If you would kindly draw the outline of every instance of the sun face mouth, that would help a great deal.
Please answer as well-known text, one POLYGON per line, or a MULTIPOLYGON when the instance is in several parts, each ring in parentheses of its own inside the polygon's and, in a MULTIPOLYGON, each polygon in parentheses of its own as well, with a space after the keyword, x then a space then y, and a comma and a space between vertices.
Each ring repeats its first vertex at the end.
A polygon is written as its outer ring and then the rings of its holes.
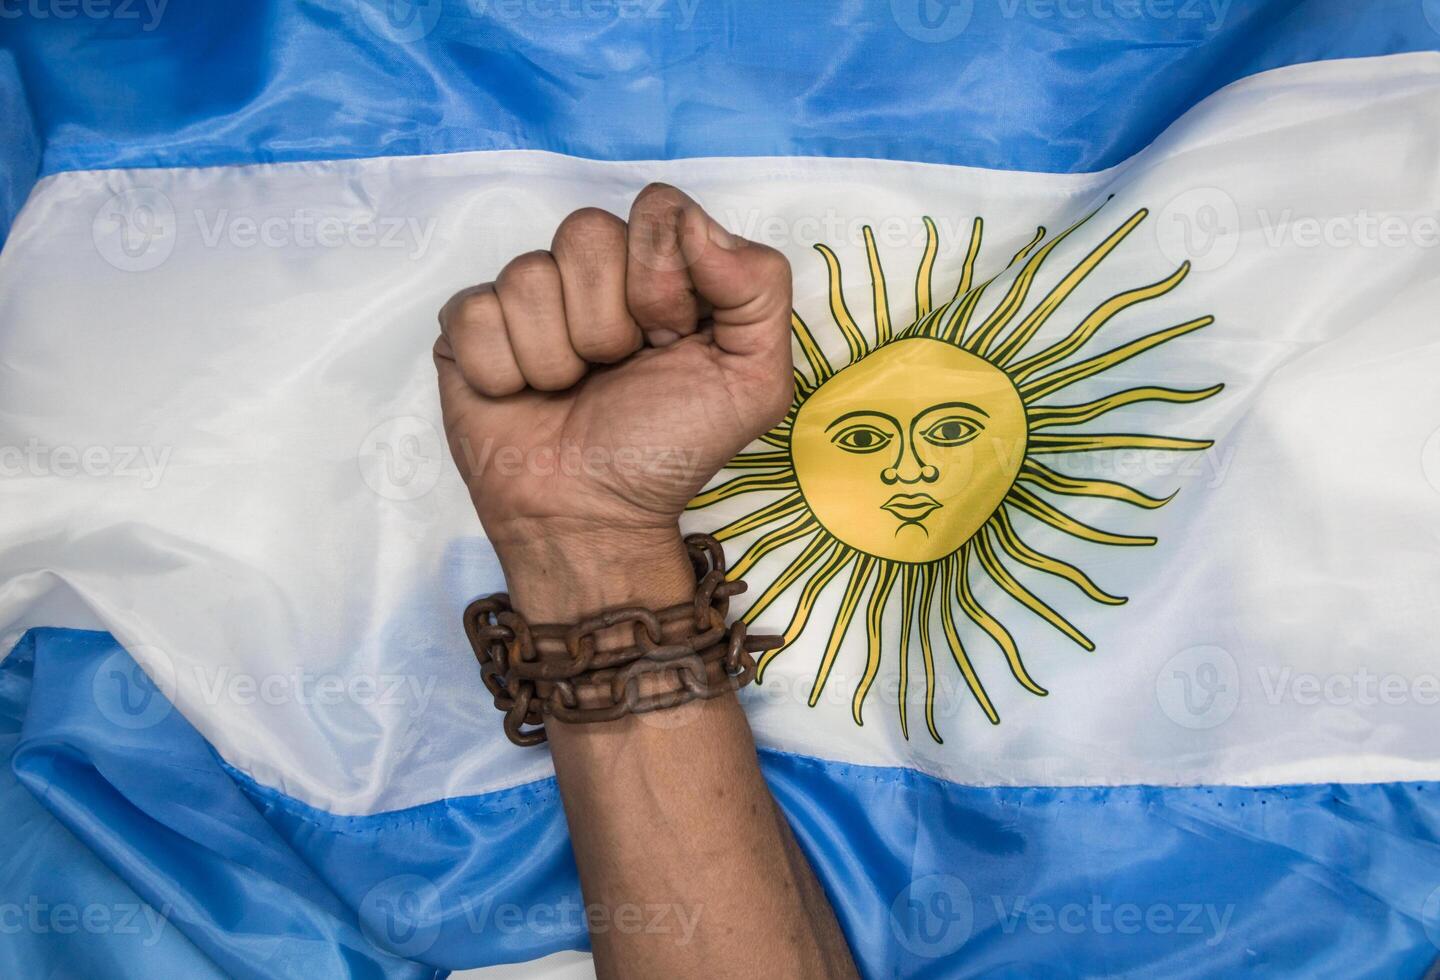
POLYGON ((938 500, 924 492, 916 494, 895 494, 880 507, 890 513, 904 524, 921 523, 930 514, 943 506, 938 500))

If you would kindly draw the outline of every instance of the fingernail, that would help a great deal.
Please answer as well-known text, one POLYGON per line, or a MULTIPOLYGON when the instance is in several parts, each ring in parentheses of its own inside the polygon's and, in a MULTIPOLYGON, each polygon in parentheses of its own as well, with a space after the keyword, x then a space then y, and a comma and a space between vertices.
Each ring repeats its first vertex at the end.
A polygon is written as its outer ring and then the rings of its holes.
POLYGON ((680 334, 674 331, 667 329, 658 329, 647 332, 647 337, 652 346, 659 347, 671 345, 680 339, 680 334))

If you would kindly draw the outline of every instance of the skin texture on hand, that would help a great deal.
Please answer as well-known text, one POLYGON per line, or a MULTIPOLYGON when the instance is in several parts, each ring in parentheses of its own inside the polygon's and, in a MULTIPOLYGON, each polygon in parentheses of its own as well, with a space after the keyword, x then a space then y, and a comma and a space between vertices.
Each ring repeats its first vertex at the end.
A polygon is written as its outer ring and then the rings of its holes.
POLYGON ((685 505, 729 458, 782 417, 791 400, 790 310, 791 284, 787 260, 775 250, 732 237, 682 192, 654 184, 637 196, 628 221, 592 208, 571 214, 556 231, 551 251, 523 254, 506 265, 495 281, 463 290, 445 305, 435 351, 448 441, 486 531, 508 571, 542 533, 575 548, 650 546, 672 531, 685 505), (521 463, 502 470, 502 454, 521 463))
MULTIPOLYGON (((727 460, 784 416, 792 397, 790 269, 780 252, 730 235, 685 194, 667 185, 650 185, 636 198, 627 221, 595 209, 578 210, 559 225, 550 251, 518 256, 493 281, 458 292, 443 308, 434 352, 448 443, 488 536, 502 562, 514 607, 533 622, 569 622, 614 605, 669 606, 693 597, 695 585, 677 526, 683 508, 727 460)), ((728 696, 595 726, 546 723, 587 907, 598 974, 603 977, 853 977, 856 971, 830 905, 763 781, 749 728, 736 697, 728 696), (673 928, 644 928, 663 907, 673 928)))

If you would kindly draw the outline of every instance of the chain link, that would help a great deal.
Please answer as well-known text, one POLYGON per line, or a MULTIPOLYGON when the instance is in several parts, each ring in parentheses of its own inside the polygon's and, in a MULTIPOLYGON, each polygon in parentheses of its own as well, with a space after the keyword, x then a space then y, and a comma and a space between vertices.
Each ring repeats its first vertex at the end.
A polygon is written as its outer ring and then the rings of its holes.
POLYGON ((508 595, 499 593, 476 600, 464 613, 464 625, 481 670, 481 678, 504 716, 504 733, 518 746, 538 745, 546 741, 545 720, 549 716, 567 723, 597 723, 667 708, 698 699, 709 699, 750 684, 756 667, 752 654, 781 645, 780 636, 748 636, 744 622, 726 625, 730 598, 746 590, 743 580, 726 581, 723 547, 712 535, 694 534, 684 540, 698 581, 694 600, 656 611, 636 606, 608 609, 574 624, 531 624, 511 608, 508 595), (629 626, 629 642, 607 650, 597 649, 597 635, 629 626), (641 694, 642 680, 653 674, 656 691, 641 694))

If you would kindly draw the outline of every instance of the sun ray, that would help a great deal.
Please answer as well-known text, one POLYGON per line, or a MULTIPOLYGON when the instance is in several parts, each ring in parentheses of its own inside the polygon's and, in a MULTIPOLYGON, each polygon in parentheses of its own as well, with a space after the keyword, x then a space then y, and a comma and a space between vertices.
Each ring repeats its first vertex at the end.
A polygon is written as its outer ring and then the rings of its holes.
POLYGON ((1109 605, 1124 605, 1129 599, 1104 591, 1085 573, 1071 564, 1037 551, 1025 543, 1015 530, 1007 512, 1002 508, 996 512, 989 525, 1000 547, 1011 557, 1025 565, 1068 581, 1080 589, 1085 595, 1098 602, 1109 605))
POLYGON ((944 641, 972 696, 992 724, 1000 718, 964 643, 982 633, 997 644, 1017 685, 1043 696, 997 606, 981 605, 971 573, 988 577, 999 591, 1088 651, 1096 648, 1087 636, 1016 577, 1020 566, 1065 580, 1094 602, 1120 606, 1128 600, 1104 591, 1079 567, 1040 551, 1020 539, 1013 515, 1023 512, 1048 536, 1056 532, 1100 545, 1147 546, 1156 538, 1103 531, 1060 510, 1064 498, 1092 498, 1106 509, 1118 502, 1151 511, 1169 502, 1117 481, 1070 476, 1042 463, 1044 456, 1121 449, 1193 451, 1212 447, 1212 441, 1123 432, 1088 433, 1071 429, 1142 401, 1186 405, 1217 395, 1224 385, 1188 390, 1144 384, 1076 404, 1041 404, 1052 394, 1213 322, 1208 316, 1155 332, 1072 364, 1066 363, 1126 309, 1175 291, 1192 271, 1188 263, 1158 282, 1116 293, 1036 354, 1026 351, 1150 213, 1141 208, 1103 236, 1034 303, 1057 249, 1100 211, 1095 209, 1051 240, 1042 226, 996 277, 978 279, 985 224, 977 215, 953 297, 937 306, 934 276, 941 245, 936 220, 924 215, 925 245, 914 278, 915 316, 905 324, 893 321, 888 297, 899 284, 887 282, 873 226, 863 227, 875 331, 862 330, 846 305, 839 257, 829 246, 816 244, 827 266, 829 312, 850 356, 832 361, 798 311, 790 322, 797 353, 792 401, 782 421, 726 466, 739 473, 698 495, 692 509, 751 494, 768 493, 763 505, 714 532, 722 541, 755 534, 729 574, 736 579, 772 563, 781 568, 741 617, 751 625, 786 596, 789 618, 780 647, 762 655, 756 679, 807 630, 827 591, 845 571, 847 580, 816 665, 808 700, 818 706, 863 601, 866 656, 849 706, 858 726, 887 655, 886 619, 899 581, 898 711, 902 736, 909 740, 910 645, 917 628, 923 668, 925 724, 931 738, 942 744, 936 713, 941 689, 936 644, 944 641), (984 421, 977 424, 1004 453, 983 453, 962 436, 971 409, 984 421), (895 486, 906 453, 920 460, 923 485, 895 486), (997 302, 985 304, 986 289, 1003 280, 1006 292, 997 302), (951 352, 913 342, 945 341, 951 352))
POLYGON ((886 284, 873 232, 868 224, 863 230, 872 283, 873 304, 877 346, 882 345, 891 339, 892 331, 886 284))
POLYGON ((817 535, 754 602, 741 617, 742 621, 748 625, 753 623, 779 596, 789 589, 800 576, 822 559, 826 552, 837 545, 842 551, 844 547, 828 534, 817 535))
POLYGON ((994 363, 1002 363, 991 350, 1004 330, 1024 306, 1038 272, 1053 251, 1099 212, 1102 208, 1097 208, 1069 227, 1032 256, 1028 260, 1001 303, 967 344, 968 349, 981 354, 994 363))
MULTIPOLYGON (((712 535, 722 542, 757 529, 775 521, 783 519, 797 511, 805 508, 805 503, 799 491, 787 495, 757 511, 737 519, 713 532, 712 535)), ((695 508, 692 502, 690 508, 695 508)))
POLYGON ((995 348, 990 357, 993 363, 1005 365, 1023 349, 1060 306, 1095 270, 1146 218, 1148 211, 1142 208, 1095 248, 1065 276, 1006 339, 995 348))
POLYGON ((964 298, 947 323, 941 334, 941 339, 963 347, 974 315, 986 290, 996 280, 992 279, 981 284, 964 298))
POLYGON ((771 530, 753 543, 736 563, 729 569, 728 574, 732 580, 742 578, 754 565, 773 552, 818 529, 818 522, 809 513, 802 513, 798 518, 790 523, 771 530))
POLYGON ((831 580, 851 562, 856 559, 857 551, 837 541, 832 552, 808 579, 803 587, 789 624, 782 635, 782 642, 780 646, 767 650, 757 664, 756 677, 758 681, 771 661, 796 641, 807 624, 817 600, 831 580))
POLYGON ((974 274, 983 239, 984 221, 978 216, 974 221, 966 258, 963 264, 961 278, 955 293, 945 309, 953 311, 944 328, 935 331, 937 335, 953 344, 962 335, 987 283, 974 290, 974 274))
POLYGON ((924 320, 932 310, 933 267, 938 253, 938 233, 935 223, 928 215, 923 220, 927 235, 925 251, 917 271, 915 290, 917 320, 924 320))
POLYGON ((822 254, 827 264, 829 279, 829 299, 832 316, 846 341, 852 363, 862 358, 868 350, 861 331, 850 313, 844 299, 840 264, 834 252, 826 245, 817 243, 813 247, 822 254))
POLYGON ((1187 390, 1150 386, 1132 388, 1082 404, 1066 406, 1037 406, 1028 411, 1030 432, 1045 428, 1069 426, 1091 421, 1119 408, 1142 402, 1194 403, 1207 399, 1224 390, 1224 384, 1218 384, 1208 388, 1187 390))
POLYGON ((898 701, 899 719, 903 737, 908 741, 908 652, 912 626, 916 618, 916 589, 919 567, 912 564, 905 564, 901 570, 902 587, 901 600, 901 609, 902 619, 898 653, 898 701))
POLYGON ((797 312, 792 311, 791 320, 792 334, 795 338, 816 380, 817 387, 834 374, 834 370, 823 351, 815 340, 812 332, 797 312))
POLYGON ((1053 493, 1064 495, 1112 499, 1146 509, 1158 509, 1174 498, 1175 493, 1163 498, 1152 497, 1124 484, 1110 481, 1076 478, 1052 470, 1037 462, 1030 460, 1023 464, 1018 479, 1053 493))
POLYGON ((1022 585, 1005 567, 993 550, 987 537, 978 534, 974 539, 982 568, 1003 591, 1038 615, 1048 623, 1088 651, 1096 649, 1094 643, 1067 620, 1022 585))
POLYGON ((743 453, 736 456, 726 463, 724 469, 751 469, 788 468, 789 462, 789 454, 783 451, 769 452, 743 453))
POLYGON ((1132 536, 1103 531, 1079 521, 1065 514, 1033 493, 1017 485, 1007 495, 1006 502, 1048 525, 1078 538, 1096 543, 1123 546, 1153 546, 1157 541, 1153 536, 1132 536))
POLYGON ((1028 403, 1051 394, 1069 385, 1107 370, 1142 353, 1176 338, 1214 323, 1214 317, 1207 315, 1148 335, 1099 355, 1024 383, 1019 388, 1022 398, 1028 403))
POLYGON ((972 694, 992 724, 999 724, 1000 719, 964 648, 955 623, 953 609, 948 597, 955 592, 954 581, 960 558, 953 554, 941 564, 942 585, 941 612, 942 626, 953 657, 972 694))
POLYGON ((860 599, 867 584, 876 561, 873 556, 861 554, 856 563, 842 598, 835 622, 831 632, 809 696, 809 707, 815 707, 833 668, 834 662, 853 618, 860 599))
POLYGON ((1079 350, 1119 313, 1137 304, 1166 295, 1180 285, 1188 275, 1191 267, 1186 261, 1175 273, 1159 282, 1118 294, 1101 303, 1067 336, 1023 361, 1010 366, 1008 360, 1003 362, 1017 382, 1024 380, 1037 371, 1062 361, 1079 350))
POLYGON ((1031 678, 1024 665, 1017 646, 1008 630, 986 611, 975 598, 970 586, 968 573, 974 546, 972 541, 965 545, 960 554, 956 579, 958 588, 957 597, 963 610, 969 619, 991 636, 1005 655, 1013 675, 1022 686, 1039 696, 1045 696, 1049 693, 1031 678))
POLYGON ((1088 434, 1054 435, 1032 435, 1027 446, 1027 452, 1032 455, 1084 452, 1120 449, 1137 449, 1183 451, 1199 451, 1209 449, 1214 445, 1213 440, 1202 440, 1134 434, 1088 434))
POLYGON ((894 563, 881 561, 878 566, 878 575, 868 603, 866 617, 867 657, 865 670, 857 686, 852 702, 852 715, 857 725, 863 725, 862 713, 863 705, 880 667, 883 620, 886 604, 898 574, 898 566, 894 563))
POLYGON ((792 472, 787 471, 775 474, 753 474, 734 478, 724 482, 694 498, 689 507, 701 508, 738 495, 755 492, 797 490, 798 485, 792 472))

